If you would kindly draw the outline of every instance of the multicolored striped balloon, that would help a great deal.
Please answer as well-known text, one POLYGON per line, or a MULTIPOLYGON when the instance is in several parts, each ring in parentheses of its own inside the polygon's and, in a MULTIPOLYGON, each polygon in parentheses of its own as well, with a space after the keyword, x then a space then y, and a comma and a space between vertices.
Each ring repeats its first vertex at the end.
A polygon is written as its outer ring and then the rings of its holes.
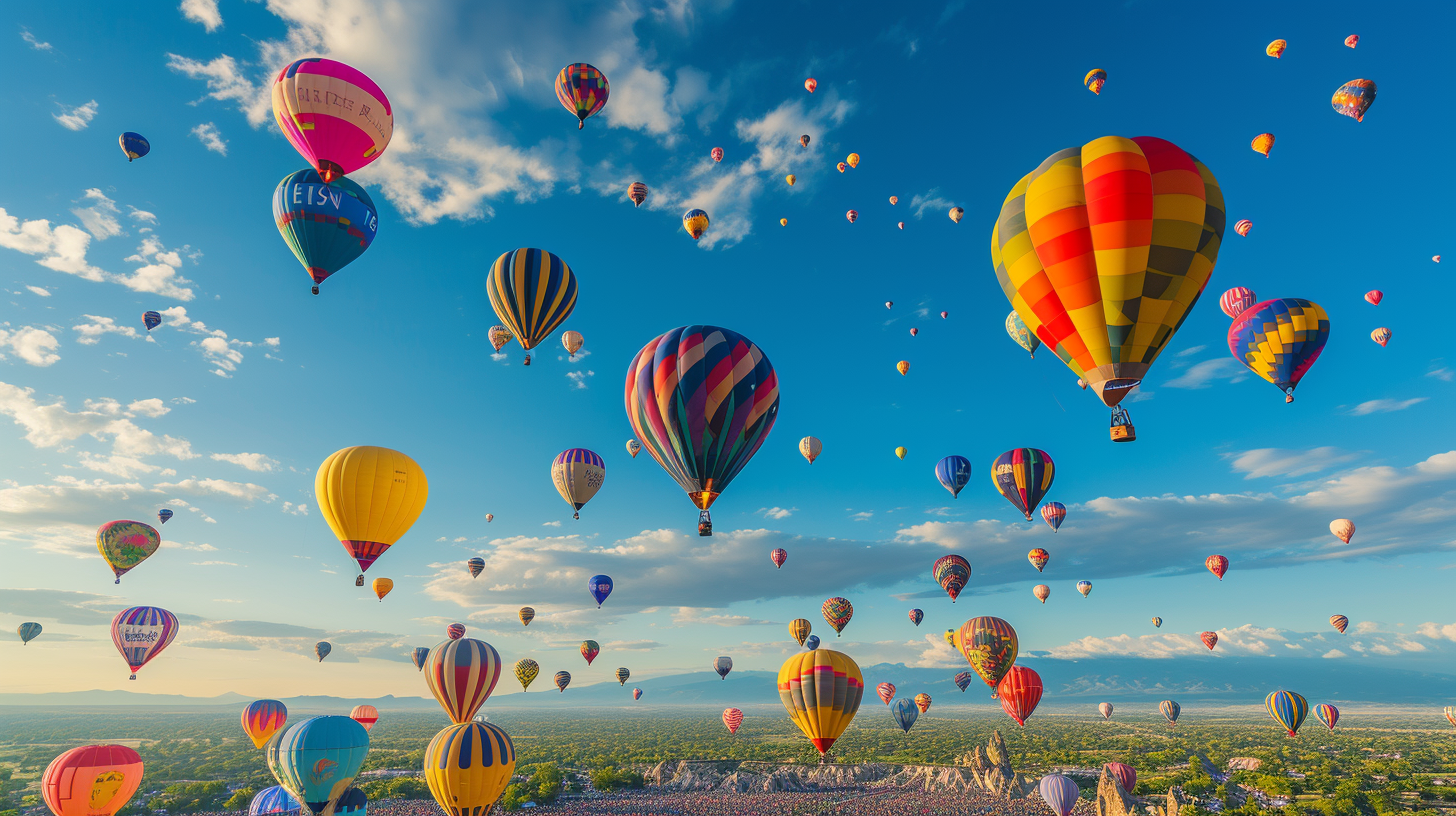
POLYGON ((1015 630, 1007 621, 995 617, 984 616, 968 619, 953 636, 954 645, 960 650, 972 669, 993 691, 994 698, 998 685, 1014 665, 1019 650, 1019 641, 1015 630))
POLYGON ((791 656, 780 668, 777 684, 781 701, 791 718, 822 756, 828 751, 852 721, 861 704, 865 688, 862 674, 856 662, 847 655, 829 649, 818 649, 791 656))
POLYGON ((1335 706, 1328 704, 1321 704, 1315 707, 1315 713, 1319 721, 1325 725, 1329 731, 1333 731, 1340 715, 1338 710, 1335 706))
POLYGON ((1376 98, 1376 86, 1373 81, 1362 79, 1355 79, 1339 87, 1332 96, 1332 108, 1339 114, 1353 118, 1358 122, 1362 121, 1365 114, 1376 98))
POLYGON ((494 690, 501 674, 501 659, 495 648, 486 642, 471 638, 462 638, 441 643, 432 649, 425 671, 427 682, 436 699, 454 723, 468 723, 494 690))
POLYGON ((1291 298, 1266 301, 1252 306, 1240 313, 1229 328, 1227 338, 1231 354, 1257 375, 1284 391, 1287 403, 1294 400, 1293 392, 1310 367, 1317 361, 1328 339, 1331 325, 1328 315, 1319 305, 1307 300, 1291 298))
POLYGON ((558 74, 555 81, 555 90, 559 101, 568 110, 578 117, 579 130, 583 128, 585 119, 598 113, 607 103, 610 90, 608 80, 604 74, 592 65, 584 63, 575 63, 566 66, 558 74))
POLYGON ((320 283, 362 255, 375 239, 379 225, 376 206, 364 188, 346 178, 340 177, 326 183, 317 171, 307 168, 285 176, 275 188, 272 201, 273 218, 280 234, 313 281, 315 294, 320 283))
POLYGON ((1347 616, 1336 614, 1329 617, 1329 622, 1338 632, 1342 634, 1346 631, 1349 622, 1347 616))
POLYGON ((842 630, 850 621, 853 615, 853 606, 847 599, 840 597, 831 597, 824 602, 821 609, 824 618, 836 632, 838 637, 842 630))
POLYGON ((1094 68, 1085 75, 1084 80, 1084 85, 1095 94, 1100 95, 1100 91, 1106 82, 1108 75, 1105 70, 1098 68, 1094 68))
POLYGON ((295 61, 280 71, 272 86, 272 107, 277 123, 287 139, 327 183, 367 165, 380 157, 390 141, 393 127, 392 109, 383 91, 366 75, 344 63, 322 58, 308 58, 295 61))
POLYGON ((285 705, 278 700, 265 699, 254 701, 244 708, 241 717, 242 727, 257 748, 261 749, 274 734, 283 727, 287 719, 287 710, 285 705))
POLYGON ((954 676, 953 681, 963 694, 975 677, 974 673, 963 671, 958 673, 954 676))
POLYGON ((565 688, 567 688, 571 681, 571 676, 569 672, 563 671, 557 671, 554 676, 554 682, 560 692, 564 693, 565 688))
POLYGON ((1238 286, 1226 290, 1220 297, 1220 307, 1224 314, 1231 318, 1236 318, 1241 313, 1253 305, 1256 301, 1256 295, 1252 290, 1246 287, 1238 286))
POLYGON ((249 816, 297 816, 303 807, 287 790, 280 785, 274 785, 259 791, 251 800, 247 812, 249 816))
POLYGON ((624 391, 625 411, 637 437, 656 461, 684 489, 696 507, 707 511, 758 450, 775 424, 779 405, 778 377, 766 355, 751 340, 726 328, 699 325, 675 328, 648 342, 634 357, 627 374, 624 391))
POLYGON ((705 210, 695 208, 687 211, 682 218, 683 227, 696 242, 710 225, 710 219, 705 210))
POLYGON ((516 755, 510 738, 504 730, 491 723, 470 722, 451 725, 439 732, 430 742, 424 752, 423 770, 426 783, 435 800, 447 816, 473 816, 489 813, 511 779, 516 766, 516 755))
POLYGON ((1170 727, 1175 726, 1181 711, 1181 707, 1176 701, 1170 700, 1164 700, 1159 703, 1159 711, 1163 715, 1170 725, 1170 727))
POLYGON ((992 234, 991 260, 1004 293, 1027 327, 1110 406, 1115 406, 1139 383, 1190 312, 1213 271, 1225 224, 1224 202, 1216 180, 1203 164, 1171 142, 1151 137, 1126 138, 1110 136, 1055 153, 1019 181, 1007 195, 992 234))
POLYGON ((955 554, 940 557, 933 565, 932 574, 933 578, 947 593, 954 603, 972 575, 972 568, 969 562, 962 556, 955 554))
POLYGON ((993 462, 991 472, 993 483, 998 491, 1030 520, 1035 509, 1052 485, 1055 473, 1055 465, 1047 453, 1038 449, 1020 448, 1005 452, 993 462))
POLYGON ((178 618, 172 613, 159 607, 138 606, 125 609, 116 615, 111 625, 112 641, 131 669, 130 679, 135 680, 137 671, 162 652, 175 638, 179 629, 178 618))
POLYGON ((503 254, 494 262, 486 281, 487 296, 497 317, 524 349, 530 350, 549 336, 570 316, 577 299, 577 281, 572 271, 561 258, 547 251, 533 248, 519 248, 503 254))
POLYGON ((1293 738, 1309 712, 1309 705, 1306 698, 1296 693, 1282 690, 1278 690, 1269 694, 1266 698, 1266 709, 1272 718, 1286 730, 1288 737, 1293 738))
POLYGON ((593 640, 586 640, 581 643, 579 651, 590 667, 590 665, 601 651, 600 644, 593 640))
POLYGON ((922 610, 917 608, 909 610, 908 616, 913 625, 917 626, 923 621, 924 614, 922 610))
POLYGON ((630 670, 625 667, 620 667, 615 671, 615 676, 619 681, 619 685, 624 686, 627 679, 630 679, 630 670))
POLYGON ((1049 502, 1041 507, 1041 515, 1044 521, 1056 532, 1059 528, 1066 516, 1066 506, 1059 502, 1049 502))
POLYGON ((553 461, 551 468, 552 481, 558 492, 574 509, 574 518, 579 519, 579 511, 599 490, 604 483, 605 473, 604 460, 595 452, 582 448, 571 448, 560 453, 553 461))
POLYGON ((888 706, 894 698, 896 687, 894 684, 887 682, 881 682, 876 687, 876 692, 883 702, 888 706))
POLYGON ((920 713, 927 713, 932 701, 929 694, 923 692, 918 694, 913 698, 914 702, 920 713))

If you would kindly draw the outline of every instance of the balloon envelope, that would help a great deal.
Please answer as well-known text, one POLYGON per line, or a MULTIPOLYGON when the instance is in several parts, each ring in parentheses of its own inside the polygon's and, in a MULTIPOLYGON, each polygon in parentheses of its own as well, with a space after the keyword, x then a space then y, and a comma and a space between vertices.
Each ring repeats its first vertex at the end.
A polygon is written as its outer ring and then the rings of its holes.
POLYGON ((811 465, 822 451, 822 442, 814 436, 806 436, 801 439, 799 443, 799 450, 802 455, 811 465))
POLYGON ((1376 86, 1373 81, 1362 79, 1355 79, 1339 87, 1332 96, 1332 106, 1336 113, 1353 118, 1358 122, 1362 121, 1365 114, 1376 98, 1376 86))
POLYGON ((1059 502, 1049 502, 1041 508, 1041 514, 1044 521, 1056 532, 1059 528, 1066 515, 1066 506, 1059 502))
POLYGON ((1007 316, 1004 324, 1006 332, 1009 337, 1033 357, 1036 350, 1043 344, 1030 330, 1014 309, 1007 316))
POLYGON ((1229 561, 1224 555, 1215 554, 1207 557, 1205 563, 1205 567, 1221 581, 1227 570, 1229 565, 1229 561))
POLYGON ((947 593, 954 603, 970 578, 972 571, 971 565, 963 556, 952 554, 940 558, 934 564, 932 570, 932 577, 947 593))
POLYGON ((560 257, 541 249, 523 247, 502 254, 492 265, 486 281, 487 295, 496 316, 525 350, 531 350, 554 332, 571 314, 576 304, 578 292, 577 279, 571 269, 560 257))
POLYGON ((584 640, 580 647, 580 652, 583 657, 590 666, 594 659, 600 652, 600 646, 595 640, 584 640))
POLYGON ((694 240, 698 240, 710 225, 709 215, 703 209, 692 209, 684 213, 682 220, 684 228, 694 240))
POLYGON ((367 731, 371 731, 373 725, 379 720, 379 712, 373 705, 361 704, 353 708, 349 716, 357 722, 364 726, 367 731))
POLYGON ((853 615, 853 606, 847 599, 840 597, 831 597, 824 602, 821 609, 824 618, 836 632, 838 636, 851 619, 853 615))
POLYGON ((539 675, 539 665, 536 661, 529 659, 521 659, 516 662, 513 670, 516 678, 522 687, 524 692, 533 680, 539 675))
POLYGON ((792 620, 789 624, 789 631, 793 639, 800 645, 804 645, 811 632, 811 622, 806 619, 799 618, 792 620))
POLYGON ((1052 485, 1055 475, 1055 464, 1047 453, 1038 449, 1020 448, 1005 452, 994 461, 991 467, 993 483, 998 491, 1030 520, 1035 509, 1052 485))
POLYGON ((441 643, 432 649, 424 671, 430 690, 453 723, 468 723, 494 689, 500 677, 501 659, 495 648, 483 640, 462 638, 441 643))
POLYGON ((40 791, 44 802, 55 816, 111 816, 124 807, 135 793, 143 778, 143 762, 135 750, 121 745, 102 744, 77 747, 60 754, 51 761, 41 776, 40 791))
POLYGON ((780 698, 790 717, 822 755, 828 752, 853 719, 861 703, 864 691, 864 681, 858 665, 846 655, 826 648, 793 655, 782 666, 778 675, 778 687, 780 698))
POLYGON ((379 225, 376 206, 364 188, 346 178, 338 177, 331 183, 325 181, 316 170, 304 169, 284 177, 275 188, 272 201, 272 211, 275 224, 286 243, 316 285, 357 259, 369 248, 376 236, 379 225))
POLYGON ((1282 690, 1278 690, 1269 694, 1266 698, 1266 708, 1271 717, 1285 729, 1288 737, 1295 737, 1297 731, 1309 712, 1309 705, 1306 698, 1296 693, 1282 690))
POLYGON ((613 590, 613 583, 611 578, 603 574, 599 574, 591 577, 588 581, 588 589, 592 596, 596 601, 599 608, 613 590))
POLYGON ((571 448, 557 455, 551 465, 552 482, 563 499, 577 511, 573 516, 579 518, 579 511, 599 490, 604 483, 605 473, 604 460, 595 452, 582 448, 571 448))
POLYGON ((722 719, 730 734, 735 734, 741 724, 744 717, 743 713, 740 709, 734 708, 726 708, 722 715, 722 719))
POLYGON ((1318 359, 1328 339, 1330 328, 1330 318, 1319 305, 1304 299, 1287 298, 1266 301, 1249 307, 1237 316, 1228 330, 1227 339, 1231 354, 1257 375, 1286 392, 1287 401, 1292 401, 1294 390, 1310 368, 1318 359))
POLYGON ((315 646, 314 652, 317 658, 318 662, 322 662, 332 651, 332 645, 326 641, 318 641, 315 646))
POLYGON ((116 615, 112 622, 111 629, 113 643, 131 669, 130 679, 136 679, 136 672, 159 654, 171 643, 178 633, 179 623, 175 615, 160 607, 139 606, 127 608, 116 615))
POLYGON ((287 710, 284 704, 277 700, 266 699, 254 701, 244 708, 241 717, 242 727, 257 748, 261 749, 274 734, 283 727, 287 720, 287 710))
POLYGON ((425 664, 427 662, 430 651, 429 647, 415 647, 411 653, 411 659, 417 669, 422 671, 425 664))
POLYGON ((1014 664, 1018 653, 1018 640, 1016 632, 1009 623, 997 617, 981 616, 966 621, 954 635, 954 645, 960 650, 972 669, 989 687, 995 690, 1014 664))
POLYGON ((336 538, 364 572, 408 531, 424 509, 428 496, 428 482, 423 471, 415 461, 401 452, 377 446, 356 446, 342 449, 329 456, 319 467, 315 481, 315 492, 319 508, 336 538))
POLYGON ((1109 702, 1104 702, 1099 704, 1099 713, 1106 719, 1110 719, 1114 711, 1114 705, 1109 702))
POLYGON ((1125 792, 1131 793, 1136 783, 1136 771, 1132 766, 1118 762, 1108 762, 1103 766, 1106 771, 1117 780, 1125 792))
MULTIPOLYGON (((156 327, 161 324, 162 320, 160 313, 153 311, 147 311, 143 313, 143 320, 145 329, 149 332, 156 327)), ((170 514, 171 511, 165 511, 170 514)))
POLYGON ((909 610, 908 616, 913 625, 918 626, 921 622, 923 620, 924 614, 922 610, 917 608, 909 610))
POLYGON ((17 633, 23 644, 25 644, 39 636, 43 630, 42 625, 36 622, 23 622, 17 628, 17 633))
POLYGON ((1220 307, 1226 316, 1234 318, 1254 304, 1256 300, 1255 293, 1246 287, 1239 286, 1226 290, 1220 297, 1220 307))
POLYGON ((510 738, 502 728, 490 723, 468 722, 450 725, 436 734, 425 749, 423 763, 425 781, 433 797, 446 814, 484 814, 489 812, 510 781, 515 769, 516 755, 510 738))
POLYGON ((383 91, 367 75, 343 63, 321 57, 296 60, 281 70, 272 85, 272 109, 277 123, 287 139, 325 181, 331 181, 360 169, 380 157, 391 139, 393 126, 392 109, 383 91))
POLYGON ((1330 617, 1329 622, 1338 632, 1342 634, 1345 632, 1348 625, 1348 619, 1346 616, 1337 614, 1330 617))
POLYGON ((1181 707, 1176 701, 1168 700, 1164 700, 1159 703, 1159 711, 1171 725, 1175 724, 1181 711, 1181 707))
POLYGON ((1339 718, 1339 711, 1335 706, 1328 704, 1321 704, 1315 707, 1315 713, 1318 720, 1326 726, 1328 730, 1333 730, 1339 718))
POLYGON ((954 676, 953 681, 958 688, 964 693, 966 689, 975 678, 974 673, 964 671, 958 673, 954 676))
POLYGON ((934 473, 938 481, 952 494, 953 498, 958 498, 958 494, 969 482, 971 475, 971 464, 965 457, 957 455, 949 455, 938 461, 934 469, 934 473))
POLYGON ((913 699, 920 713, 926 713, 931 705, 931 696, 923 692, 916 695, 913 699))
POLYGON ((479 557, 473 557, 467 561, 467 566, 472 578, 477 577, 483 570, 485 566, 484 559, 479 557))
POLYGON ((563 671, 557 671, 553 678, 555 684, 560 692, 564 693, 564 691, 571 681, 571 676, 569 672, 563 671))
POLYGON ((727 656, 718 656, 713 663, 713 669, 721 679, 726 679, 726 675, 731 672, 733 665, 732 658, 727 656))
POLYGON ((883 682, 876 685, 876 693, 888 707, 894 698, 896 687, 893 683, 883 682))
POLYGON ((585 119, 598 113, 605 105, 609 96, 609 83, 605 75, 593 66, 585 63, 573 63, 560 70, 555 81, 555 89, 559 102, 579 119, 579 129, 583 128, 585 119))
POLYGON ((158 531, 149 525, 137 521, 119 520, 105 523, 97 530, 97 548, 114 572, 118 585, 122 576, 151 556, 160 546, 161 540, 158 531))
POLYGON ((1079 788, 1075 781, 1065 776, 1058 774, 1048 774, 1043 776, 1038 784, 1038 790, 1042 798, 1057 816, 1069 816, 1079 797, 1079 788))
POLYGON ((248 816, 293 816, 301 812, 302 806, 283 786, 275 785, 259 791, 251 800, 248 809, 248 816))
POLYGON ((901 727, 904 732, 908 732, 917 720, 920 713, 915 703, 911 699, 901 698, 894 701, 890 706, 891 715, 897 726, 901 727))
POLYGON ((818 650, 820 643, 820 638, 816 635, 810 635, 805 641, 804 646, 807 650, 811 651, 818 650))
POLYGON ((277 781, 316 816, 329 816, 334 810, 335 800, 348 789, 362 765, 369 748, 369 736, 364 727, 354 720, 344 716, 322 716, 307 719, 290 725, 267 744, 266 755, 269 769, 277 781))
POLYGON ((151 148, 148 140, 140 134, 133 132, 124 132, 119 136, 118 141, 120 147, 128 158, 129 162, 137 158, 141 158, 149 153, 151 148))
POLYGON ((997 694, 1004 711, 1022 727, 1035 710, 1043 693, 1043 685, 1038 673, 1031 669, 1021 666, 1013 666, 997 686, 997 694))

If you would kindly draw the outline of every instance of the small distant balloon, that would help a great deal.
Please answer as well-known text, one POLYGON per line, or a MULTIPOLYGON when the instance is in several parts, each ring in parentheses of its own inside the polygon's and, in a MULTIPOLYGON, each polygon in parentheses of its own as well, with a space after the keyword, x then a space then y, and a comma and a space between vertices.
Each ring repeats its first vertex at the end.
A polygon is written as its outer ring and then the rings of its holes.
POLYGON ((23 622, 17 628, 17 633, 22 641, 23 645, 34 639, 41 634, 43 628, 41 624, 34 622, 23 622))
POLYGON ((1207 557, 1205 561, 1205 567, 1221 581, 1227 571, 1230 562, 1224 555, 1215 554, 1207 557))
POLYGON ((1049 562, 1050 556, 1047 550, 1038 547, 1033 549, 1028 552, 1028 559, 1031 564, 1038 572, 1042 572, 1047 563, 1049 562))
POLYGON ((922 692, 913 698, 917 707, 922 714, 928 712, 929 707, 931 706, 932 700, 929 694, 922 692))
POLYGON ((1176 701, 1168 700, 1164 700, 1159 703, 1159 710, 1171 726, 1175 726, 1178 718, 1181 712, 1181 707, 1176 701))
POLYGON ((733 665, 732 657, 726 656, 719 656, 714 661, 712 667, 721 679, 726 679, 727 674, 731 672, 733 665))
POLYGON ((782 548, 775 548, 771 551, 770 558, 777 568, 781 568, 788 558, 788 552, 782 548))
POLYGON ((174 516, 174 511, 164 508, 158 511, 158 516, 160 523, 164 524, 174 516))
POLYGON ((909 331, 910 335, 913 337, 918 335, 918 328, 912 327, 909 331))
POLYGON ((563 333, 562 338, 563 346, 570 356, 574 357, 575 353, 581 349, 584 344, 584 337, 578 332, 570 330, 563 333))
POLYGON ((909 699, 901 698, 894 701, 890 709, 893 721, 907 734, 918 718, 919 712, 915 703, 909 699))
POLYGON ((899 222, 897 222, 898 229, 903 230, 905 225, 903 221, 899 222))
POLYGON ((1211 651, 1214 649, 1218 641, 1218 636, 1215 632, 1209 631, 1200 632, 1200 638, 1206 647, 1211 651))
POLYGON ((1100 95, 1100 91, 1104 85, 1108 76, 1106 71, 1099 68, 1095 68, 1088 72, 1084 78, 1084 85, 1095 94, 1100 95))
POLYGON ((632 694, 634 701, 640 700, 643 692, 640 688, 633 688, 632 694))
POLYGON ((1267 159, 1275 142, 1275 136, 1271 133, 1261 133, 1254 138, 1251 143, 1251 147, 1254 151, 1263 154, 1267 159))
POLYGON ((156 327, 161 324, 162 320, 160 313, 153 311, 146 311, 142 315, 145 329, 149 332, 156 327))
POLYGON ((630 456, 635 459, 636 455, 641 451, 642 447, 640 442, 634 438, 628 440, 626 443, 626 449, 630 456))
POLYGON ((903 376, 907 375, 910 365, 907 361, 902 360, 902 361, 897 362, 896 367, 897 371, 903 376))
POLYGON ((810 135, 801 135, 799 141, 802 147, 807 148, 810 143, 811 139, 810 135))
POLYGON ((892 206, 897 205, 898 201, 898 197, 893 195, 889 197, 889 201, 892 206))
POLYGON ((391 579, 384 577, 380 577, 373 580, 372 585, 372 589, 381 602, 388 593, 393 589, 394 583, 391 579))
POLYGON ((559 671, 555 673, 553 680, 560 692, 564 692, 571 681, 571 676, 569 672, 563 671, 559 671))
POLYGON ((148 140, 140 134, 133 132, 125 132, 119 136, 118 142, 129 162, 147 155, 151 149, 148 140))
POLYGON ((820 644, 820 638, 816 635, 810 635, 803 644, 806 650, 813 651, 818 649, 820 644))
POLYGON ((1383 298, 1383 292, 1380 290, 1371 290, 1364 295, 1364 299, 1369 303, 1373 305, 1379 305, 1383 298))
POLYGON ((781 218, 779 222, 782 227, 786 227, 788 223, 788 222, 787 218, 781 218))
POLYGON ((1356 530, 1356 527, 1353 521, 1349 519, 1340 518, 1332 521, 1329 525, 1330 532, 1338 538, 1345 544, 1349 544, 1356 530))
POLYGON ((785 178, 788 185, 793 186, 796 181, 796 176, 793 174, 788 174, 785 178))
POLYGON ((884 306, 888 309, 891 309, 893 305, 893 301, 886 301, 884 306))
POLYGON ((1376 99, 1376 86, 1373 81, 1362 79, 1355 79, 1339 87, 1332 96, 1331 104, 1335 112, 1362 122, 1364 115, 1376 99))
POLYGON ((1092 589, 1092 584, 1090 581, 1082 580, 1077 583, 1076 587, 1078 592, 1080 593, 1085 597, 1089 596, 1090 592, 1092 589))
POLYGON ((736 708, 726 708, 722 715, 722 719, 731 734, 735 734, 743 721, 744 715, 740 709, 736 708))
POLYGON ((629 185, 628 192, 628 197, 634 204, 634 208, 639 207, 645 200, 649 192, 649 188, 643 183, 639 181, 634 181, 629 185))
POLYGON ((526 607, 522 607, 518 612, 518 617, 524 626, 529 626, 529 624, 534 618, 536 614, 534 608, 528 606, 526 607))
POLYGON ((953 498, 958 498, 958 494, 969 482, 971 475, 971 464, 965 457, 957 455, 950 455, 941 459, 934 468, 934 474, 937 480, 952 494, 953 498))
POLYGON ((1154 617, 1150 620, 1156 628, 1160 628, 1163 621, 1162 617, 1154 617))
POLYGON ((817 86, 817 81, 812 77, 805 80, 804 86, 808 92, 813 93, 817 86))
POLYGON ((1222 294, 1219 301, 1221 310, 1230 318, 1235 318, 1243 311, 1256 303, 1256 297, 1254 292, 1246 287, 1239 286, 1231 288, 1222 294))
POLYGON ((1040 348, 1041 342, 1028 328, 1023 320, 1016 311, 1012 310, 1005 319, 1004 324, 1005 331, 1014 342, 1028 352, 1033 359, 1035 351, 1040 348))
POLYGON ((895 448, 894 454, 902 461, 908 453, 908 449, 903 446, 899 446, 895 448))
POLYGON ((725 153, 721 147, 714 147, 710 152, 710 156, 715 163, 721 162, 725 153))
POLYGON ((1032 591, 1034 595, 1043 605, 1050 594, 1050 590, 1049 586, 1042 584, 1034 586, 1032 591))
POLYGON ((941 311, 939 314, 942 319, 947 319, 948 317, 948 311, 941 311))
POLYGON ((577 116, 579 130, 583 128, 585 119, 598 113, 606 105, 609 95, 609 83, 605 75, 595 67, 585 63, 574 63, 562 68, 555 80, 555 89, 559 102, 570 112, 577 116))
POLYGON ((1283 52, 1287 47, 1287 41, 1283 39, 1277 39, 1266 45, 1266 54, 1277 59, 1281 56, 1283 52))
POLYGON ((597 603, 599 608, 611 593, 613 589, 613 582, 611 578, 604 574, 599 574, 591 577, 588 582, 588 588, 590 593, 597 603))
POLYGON ((619 667, 616 671, 615 676, 619 681, 619 685, 624 686, 627 679, 629 679, 631 674, 629 669, 625 667, 619 667))
POLYGON ((504 345, 514 339, 514 335, 508 327, 498 324, 490 328, 488 332, 488 338, 495 351, 499 352, 504 345))
POLYGON ((1356 48, 1360 39, 1359 35, 1352 34, 1345 39, 1344 43, 1348 48, 1356 48))
POLYGON ((894 684, 887 682, 881 682, 876 687, 876 693, 888 707, 894 698, 896 687, 894 684))
POLYGON ((967 671, 963 671, 956 674, 953 679, 954 684, 964 693, 975 677, 974 673, 967 671))
POLYGON ((846 212, 846 218, 850 223, 854 223, 858 218, 858 214, 856 210, 851 209, 846 212))
POLYGON ((315 646, 314 652, 319 663, 331 653, 332 646, 328 641, 318 641, 315 646))
POLYGON ((430 654, 430 649, 427 647, 415 647, 411 653, 411 659, 418 670, 422 670, 430 654))
POLYGON ((1385 347, 1392 336, 1391 329, 1384 327, 1379 327, 1372 331, 1370 336, 1373 341, 1377 343, 1382 347, 1385 347))
POLYGON ((1103 702, 1099 704, 1099 712, 1104 718, 1104 720, 1110 719, 1114 711, 1114 705, 1109 702, 1103 702))
POLYGON ((706 230, 710 223, 708 215, 703 209, 691 209, 685 213, 682 220, 684 228, 696 242, 706 230))
POLYGON ((1252 221, 1247 219, 1243 219, 1236 222, 1234 229, 1241 236, 1247 236, 1253 225, 1252 221))
POLYGON ((523 692, 527 690, 529 686, 539 674, 539 665, 535 660, 529 659, 522 659, 517 661, 514 667, 514 674, 518 681, 522 686, 523 692))
POLYGON ((949 216, 952 221, 959 224, 964 214, 963 208, 959 207, 952 207, 949 211, 949 216))
POLYGON ((586 640, 582 642, 579 650, 582 656, 587 662, 589 666, 600 652, 600 646, 595 640, 586 640))
POLYGON ((857 168, 861 160, 859 153, 850 153, 846 159, 846 163, 852 168, 857 168))
POLYGON ((465 635, 466 629, 464 625, 457 622, 447 626, 446 631, 448 640, 457 640, 461 638, 465 635))
POLYGON ((922 610, 918 608, 914 608, 908 611, 908 616, 913 625, 918 626, 922 621, 924 617, 924 614, 922 610))
POLYGON ((1347 616, 1337 614, 1331 616, 1329 620, 1330 624, 1341 634, 1345 632, 1349 622, 1347 616))
POLYGON ((485 517, 487 523, 492 522, 494 517, 492 513, 487 513, 485 517))
POLYGON ((1045 522, 1056 532, 1065 518, 1067 513, 1065 505, 1059 502, 1048 502, 1041 509, 1041 514, 1045 522))
POLYGON ((843 628, 849 623, 853 615, 853 606, 847 599, 840 597, 831 597, 824 602, 821 610, 824 618, 836 632, 838 637, 842 632, 843 628))

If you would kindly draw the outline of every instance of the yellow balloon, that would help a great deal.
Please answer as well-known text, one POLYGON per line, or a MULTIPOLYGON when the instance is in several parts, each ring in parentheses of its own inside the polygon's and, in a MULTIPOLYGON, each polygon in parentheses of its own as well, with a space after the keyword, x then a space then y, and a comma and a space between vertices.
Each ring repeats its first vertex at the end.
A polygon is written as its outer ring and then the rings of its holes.
POLYGON ((789 174, 785 177, 787 182, 791 187, 795 184, 796 180, 796 176, 793 174, 789 174))
POLYGON ((514 674, 522 686, 524 692, 539 673, 539 664, 535 661, 531 659, 522 659, 517 661, 514 667, 514 674))
POLYGON ((372 583, 372 589, 381 602, 388 593, 392 590, 394 583, 391 579, 382 577, 374 579, 372 583))
POLYGON ((903 460, 908 453, 907 449, 903 446, 895 447, 895 454, 899 459, 903 460))
POLYGON ((316 499, 322 514, 336 537, 364 572, 410 528, 424 509, 428 494, 428 483, 423 471, 415 461, 403 453, 382 447, 357 446, 336 451, 321 464, 315 479, 316 499))
POLYGON ((786 218, 781 218, 780 221, 781 226, 785 226, 786 227, 788 222, 786 218))
POLYGON ((811 621, 805 619, 799 618, 789 622, 789 631, 793 639, 802 647, 806 640, 811 633, 812 629, 811 621))
POLYGON ((562 338, 563 345, 570 355, 574 355, 584 344, 584 337, 578 332, 569 330, 563 333, 562 338))
POLYGON ((860 162, 860 155, 857 153, 852 153, 847 156, 846 163, 852 168, 857 168, 860 162))
POLYGON ((906 375, 911 365, 906 361, 901 360, 896 364, 896 368, 902 376, 906 375))
POLYGON ((472 721, 448 726, 436 735, 425 750, 423 769, 428 788, 446 815, 487 814, 504 790, 515 770, 516 758, 510 736, 495 724, 472 721))
POLYGON ((863 697, 864 683, 860 669, 853 659, 843 653, 823 648, 791 656, 782 666, 778 676, 778 687, 781 700, 791 718, 821 754, 825 755, 854 718, 863 697))

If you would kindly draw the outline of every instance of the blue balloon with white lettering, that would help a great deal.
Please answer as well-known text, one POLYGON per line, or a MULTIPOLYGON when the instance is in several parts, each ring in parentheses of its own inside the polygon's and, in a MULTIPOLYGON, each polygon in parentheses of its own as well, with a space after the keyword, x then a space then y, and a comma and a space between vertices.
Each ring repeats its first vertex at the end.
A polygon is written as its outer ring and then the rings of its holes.
POLYGON ((957 455, 950 455, 942 459, 936 464, 934 472, 936 477, 943 486, 956 498, 961 490, 968 484, 971 474, 971 464, 967 458, 957 455))
POLYGON ((612 579, 608 576, 603 574, 598 574, 590 578, 588 582, 588 589, 598 604, 599 608, 612 591, 613 587, 612 579))
POLYGON ((363 254, 375 238, 378 227, 377 209, 365 190, 346 176, 326 184, 314 169, 305 169, 286 176, 275 189, 272 207, 275 222, 286 243, 314 281, 313 293, 318 295, 318 285, 363 254))

